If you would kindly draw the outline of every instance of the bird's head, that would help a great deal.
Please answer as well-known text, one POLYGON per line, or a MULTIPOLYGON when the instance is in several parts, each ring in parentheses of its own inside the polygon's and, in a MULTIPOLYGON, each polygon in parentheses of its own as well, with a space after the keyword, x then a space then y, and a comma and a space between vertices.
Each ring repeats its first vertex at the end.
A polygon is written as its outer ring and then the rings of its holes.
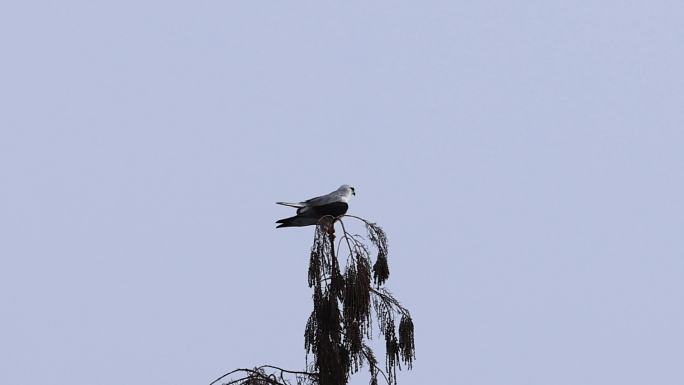
POLYGON ((338 192, 342 195, 346 197, 350 197, 352 195, 356 196, 355 195, 355 188, 349 185, 345 184, 339 187, 338 190, 338 192))

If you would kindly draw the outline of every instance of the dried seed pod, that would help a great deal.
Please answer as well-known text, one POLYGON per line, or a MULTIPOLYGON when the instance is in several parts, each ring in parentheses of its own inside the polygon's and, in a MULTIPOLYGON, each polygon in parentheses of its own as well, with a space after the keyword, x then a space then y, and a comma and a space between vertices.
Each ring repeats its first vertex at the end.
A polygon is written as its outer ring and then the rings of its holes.
POLYGON ((387 260, 386 255, 378 254, 377 260, 373 267, 373 274, 375 283, 378 287, 384 284, 389 277, 389 269, 387 260))
POLYGON ((402 361, 407 365, 408 369, 412 369, 412 363, 415 358, 414 324, 410 316, 406 315, 403 315, 399 324, 399 348, 401 355, 402 361))

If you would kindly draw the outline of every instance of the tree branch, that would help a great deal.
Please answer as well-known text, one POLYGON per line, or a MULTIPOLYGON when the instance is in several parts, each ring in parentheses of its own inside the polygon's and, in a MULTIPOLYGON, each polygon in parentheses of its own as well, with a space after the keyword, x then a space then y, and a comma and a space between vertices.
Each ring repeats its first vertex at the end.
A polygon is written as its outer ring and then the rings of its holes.
POLYGON ((263 365, 253 369, 241 368, 233 370, 219 377, 210 383, 209 385, 213 385, 226 377, 238 372, 243 372, 250 373, 250 375, 237 380, 232 380, 225 385, 238 383, 240 381, 245 380, 255 375, 262 379, 275 385, 280 385, 281 383, 265 375, 258 371, 265 368, 272 369, 280 372, 281 378, 283 378, 283 373, 292 374, 298 376, 318 377, 318 373, 313 372, 297 371, 289 370, 281 368, 276 366, 270 365, 263 365))
POLYGON ((384 378, 386 382, 390 385, 392 385, 392 383, 382 369, 375 364, 369 357, 366 352, 362 350, 362 353, 365 357, 368 364, 377 370, 384 378))

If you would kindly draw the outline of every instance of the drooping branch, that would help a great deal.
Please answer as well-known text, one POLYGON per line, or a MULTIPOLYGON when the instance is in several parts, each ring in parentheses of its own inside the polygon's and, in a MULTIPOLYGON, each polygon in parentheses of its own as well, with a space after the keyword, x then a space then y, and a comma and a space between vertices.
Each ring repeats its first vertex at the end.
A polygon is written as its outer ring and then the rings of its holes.
POLYGON ((350 376, 366 364, 371 378, 371 385, 377 385, 379 376, 389 385, 395 385, 397 381, 396 372, 403 362, 409 370, 415 358, 414 325, 410 313, 384 286, 389 277, 387 237, 382 228, 374 223, 354 215, 344 215, 340 217, 323 217, 316 227, 310 254, 307 281, 312 291, 313 309, 307 321, 304 333, 307 371, 292 371, 269 365, 264 365, 250 369, 237 369, 223 375, 209 385, 214 385, 230 376, 240 376, 222 385, 293 385, 293 380, 299 385, 346 385, 350 376), (385 338, 385 369, 380 368, 374 352, 365 342, 372 339, 375 327, 385 338), (366 230, 366 235, 353 234, 348 231, 350 224, 343 221, 347 218, 360 220, 366 230), (339 222, 340 233, 336 233, 336 226, 339 222), (340 264, 339 257, 345 258, 344 264, 340 264))
POLYGON ((307 381, 312 384, 316 383, 318 373, 302 371, 294 371, 285 369, 271 365, 263 365, 252 369, 246 368, 239 368, 224 374, 213 381, 208 385, 213 385, 227 377, 239 373, 242 377, 222 383, 224 385, 259 385, 263 384, 280 385, 290 385, 292 382, 285 377, 285 374, 294 375, 298 384, 303 381, 307 381), (266 369, 274 371, 276 373, 267 374, 266 369))

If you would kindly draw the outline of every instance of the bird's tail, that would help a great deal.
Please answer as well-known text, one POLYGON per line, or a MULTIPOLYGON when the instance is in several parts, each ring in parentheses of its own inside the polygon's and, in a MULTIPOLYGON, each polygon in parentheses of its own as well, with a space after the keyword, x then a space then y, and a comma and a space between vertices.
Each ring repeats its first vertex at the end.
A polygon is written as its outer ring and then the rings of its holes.
POLYGON ((317 218, 298 216, 293 217, 281 219, 276 222, 278 224, 277 228, 288 227, 299 227, 312 225, 316 225, 318 222, 317 218))
POLYGON ((305 204, 301 203, 280 202, 279 202, 276 202, 276 204, 292 207, 296 208, 300 208, 305 207, 305 204))

